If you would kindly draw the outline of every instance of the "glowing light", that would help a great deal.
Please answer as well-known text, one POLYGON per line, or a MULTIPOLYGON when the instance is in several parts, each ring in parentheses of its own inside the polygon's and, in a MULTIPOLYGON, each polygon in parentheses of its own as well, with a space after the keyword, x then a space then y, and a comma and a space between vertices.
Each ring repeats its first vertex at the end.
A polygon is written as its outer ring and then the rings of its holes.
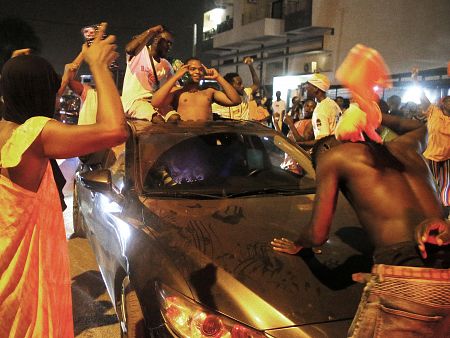
POLYGON ((377 86, 377 85, 373 87, 374 92, 376 92, 380 89, 379 86, 377 86))
POLYGON ((219 8, 215 8, 209 12, 211 22, 212 21, 216 26, 224 21, 225 9, 219 8))
POLYGON ((100 196, 100 202, 101 210, 105 211, 103 212, 114 213, 120 213, 122 210, 121 206, 117 203, 115 201, 111 201, 109 198, 102 194, 100 196))
POLYGON ((310 79, 311 75, 299 75, 295 76, 278 76, 273 78, 273 99, 276 100, 276 91, 281 91, 281 100, 287 101, 288 96, 288 92, 293 90, 297 90, 298 86, 310 79))
POLYGON ((436 98, 436 94, 433 92, 427 89, 423 89, 419 86, 412 86, 406 90, 402 98, 402 102, 404 103, 409 102, 413 102, 417 104, 421 103, 420 99, 422 94, 422 89, 425 93, 425 94, 430 101, 431 102, 435 102, 436 98))
POLYGON ((204 336, 215 336, 221 332, 223 328, 223 325, 221 320, 217 317, 213 315, 208 315, 205 319, 201 327, 201 330, 204 336))
POLYGON ((187 301, 175 296, 169 296, 165 291, 159 294, 163 299, 163 309, 162 314, 172 328, 178 333, 180 337, 186 338, 190 337, 201 338, 207 338, 211 337, 218 338, 263 338, 266 336, 259 332, 243 326, 223 316, 206 312, 198 305, 187 301))

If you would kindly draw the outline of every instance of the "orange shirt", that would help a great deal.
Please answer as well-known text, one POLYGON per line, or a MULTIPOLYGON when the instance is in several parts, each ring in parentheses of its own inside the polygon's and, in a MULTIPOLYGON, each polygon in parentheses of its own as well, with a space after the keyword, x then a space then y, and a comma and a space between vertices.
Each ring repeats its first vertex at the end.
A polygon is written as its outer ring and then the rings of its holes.
MULTIPOLYGON (((2 210, 0 217, 0 337, 61 338, 74 338, 69 258, 63 218, 58 191, 53 176, 51 166, 49 162, 37 192, 30 191, 14 183, 7 177, 0 173, 0 201, 2 210)), ((1 149, 1 167, 6 168, 15 167, 20 163, 23 154, 40 134, 44 126, 51 119, 44 117, 33 117, 15 129, 12 135, 1 149)))
POLYGON ((450 158, 450 116, 446 116, 438 106, 431 104, 426 113, 428 116, 427 126, 428 132, 428 144, 423 156, 428 159, 437 162, 444 161, 450 158))

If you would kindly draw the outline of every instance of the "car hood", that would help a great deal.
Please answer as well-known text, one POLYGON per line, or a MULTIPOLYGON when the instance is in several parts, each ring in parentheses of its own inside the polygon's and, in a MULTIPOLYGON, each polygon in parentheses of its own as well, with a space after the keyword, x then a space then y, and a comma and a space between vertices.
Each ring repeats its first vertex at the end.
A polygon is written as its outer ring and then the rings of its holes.
POLYGON ((258 329, 264 330, 331 321, 345 320, 353 317, 362 291, 361 287, 352 283, 351 274, 368 268, 370 264, 361 228, 346 202, 341 195, 329 240, 320 248, 321 253, 307 249, 295 256, 276 252, 270 247, 270 241, 275 237, 297 238, 300 226, 307 223, 311 217, 313 195, 279 196, 271 196, 208 200, 180 199, 176 200, 141 198, 142 202, 151 214, 161 220, 158 225, 146 224, 156 235, 161 245, 181 272, 189 285, 195 300, 228 316, 258 329))

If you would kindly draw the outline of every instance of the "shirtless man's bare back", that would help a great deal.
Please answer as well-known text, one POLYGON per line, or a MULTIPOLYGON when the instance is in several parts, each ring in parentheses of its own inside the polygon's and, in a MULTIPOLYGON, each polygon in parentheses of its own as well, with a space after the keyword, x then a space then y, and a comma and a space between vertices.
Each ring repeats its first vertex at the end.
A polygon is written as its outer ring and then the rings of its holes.
POLYGON ((191 120, 195 121, 204 120, 212 120, 212 115, 211 105, 214 101, 223 106, 233 106, 241 103, 241 98, 235 89, 220 75, 216 69, 209 69, 202 65, 201 61, 195 58, 191 58, 181 67, 173 77, 169 80, 153 95, 152 101, 153 107, 158 107, 171 104, 178 113, 183 121, 191 120), (214 88, 200 88, 200 81, 203 79, 211 79, 217 81, 219 85, 223 88, 222 92, 214 88), (183 86, 178 86, 178 81, 187 73, 189 73, 189 82, 183 86))
POLYGON ((294 241, 284 238, 271 241, 274 250, 294 254, 306 247, 323 245, 328 237, 340 189, 346 197, 356 212, 362 226, 375 246, 373 274, 355 280, 368 282, 358 310, 349 333, 349 337, 376 337, 380 331, 384 337, 410 337, 414 336, 429 337, 442 337, 450 335, 450 242, 448 235, 450 224, 445 217, 430 170, 421 155, 426 145, 426 127, 418 121, 401 119, 390 115, 384 115, 382 123, 398 132, 409 131, 386 144, 371 142, 339 142, 333 135, 319 140, 314 147, 313 159, 316 163, 317 187, 312 216, 309 224, 301 224, 300 237, 294 241), (435 244, 427 258, 424 242, 435 244), (432 328, 427 324, 435 317, 432 328), (379 324, 377 319, 381 316, 385 319, 379 324), (423 319, 412 322, 406 318, 423 319), (406 315, 394 315, 401 312, 406 315))

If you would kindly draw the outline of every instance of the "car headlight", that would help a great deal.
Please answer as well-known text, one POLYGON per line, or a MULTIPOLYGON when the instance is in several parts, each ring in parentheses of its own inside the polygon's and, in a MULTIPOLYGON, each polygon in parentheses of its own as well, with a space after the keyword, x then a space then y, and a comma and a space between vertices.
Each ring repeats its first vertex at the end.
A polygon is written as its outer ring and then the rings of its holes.
POLYGON ((166 286, 159 284, 158 286, 160 307, 162 315, 170 329, 179 336, 185 338, 191 337, 200 338, 267 338, 265 334, 248 327, 232 319, 205 308, 185 296, 166 286))

